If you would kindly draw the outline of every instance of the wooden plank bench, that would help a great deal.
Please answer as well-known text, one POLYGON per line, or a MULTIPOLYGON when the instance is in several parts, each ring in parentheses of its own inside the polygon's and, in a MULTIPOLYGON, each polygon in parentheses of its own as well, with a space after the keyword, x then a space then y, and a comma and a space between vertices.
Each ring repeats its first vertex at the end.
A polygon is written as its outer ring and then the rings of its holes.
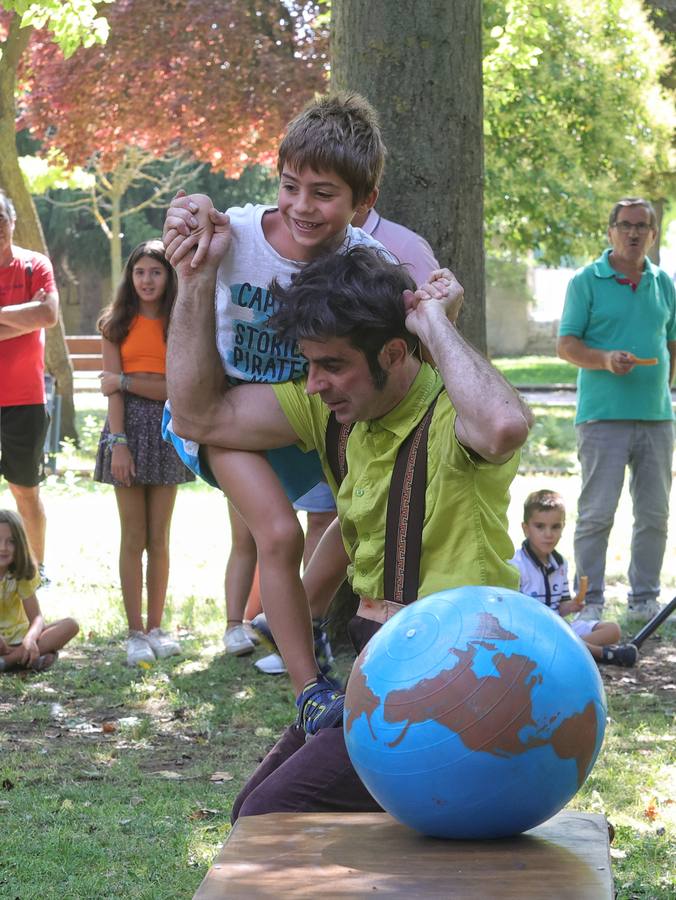
POLYGON ((220 900, 224 898, 337 898, 391 897, 396 898, 450 898, 454 900, 531 900, 610 900, 614 897, 607 823, 604 816, 565 810, 533 830, 514 838, 489 841, 449 841, 423 837, 384 814, 272 814, 239 819, 192 900, 220 900))
POLYGON ((93 371, 100 372, 103 368, 101 335, 74 335, 65 337, 68 352, 74 372, 89 372, 93 371))

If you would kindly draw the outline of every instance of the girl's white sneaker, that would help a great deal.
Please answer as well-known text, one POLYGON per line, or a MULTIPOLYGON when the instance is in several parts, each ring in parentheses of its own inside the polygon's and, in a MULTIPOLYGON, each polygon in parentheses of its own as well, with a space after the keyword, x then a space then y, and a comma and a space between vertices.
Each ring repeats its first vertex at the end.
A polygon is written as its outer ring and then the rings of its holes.
POLYGON ((159 628, 155 628, 146 634, 146 640, 153 652, 158 659, 181 654, 181 649, 179 643, 166 632, 159 628))
POLYGON ((126 643, 127 661, 127 666, 135 666, 141 663, 154 663, 156 658, 152 648, 144 633, 137 631, 130 632, 126 643))

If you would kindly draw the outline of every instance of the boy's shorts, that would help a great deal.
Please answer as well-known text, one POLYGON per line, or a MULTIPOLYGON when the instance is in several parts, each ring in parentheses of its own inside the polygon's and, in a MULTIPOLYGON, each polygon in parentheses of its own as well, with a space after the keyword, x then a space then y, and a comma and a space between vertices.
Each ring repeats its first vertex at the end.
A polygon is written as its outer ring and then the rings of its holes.
POLYGON ((49 417, 45 404, 36 404, 8 406, 0 408, 0 473, 9 483, 24 487, 36 487, 43 478, 44 444, 49 424, 49 417))
POLYGON ((583 638, 589 635, 599 623, 599 620, 591 620, 575 619, 570 624, 574 632, 581 638, 583 638))
POLYGON ((337 512, 334 498, 327 482, 322 481, 293 503, 294 509, 298 511, 304 511, 310 513, 318 513, 337 512))
MULTIPOLYGON (((267 458, 280 481, 289 499, 293 502, 307 493, 324 478, 317 452, 304 453, 296 444, 264 452, 267 458)), ((175 434, 168 400, 164 407, 162 423, 162 435, 165 441, 171 443, 184 465, 206 482, 215 487, 219 486, 210 468, 200 445, 193 441, 187 440, 175 434)))

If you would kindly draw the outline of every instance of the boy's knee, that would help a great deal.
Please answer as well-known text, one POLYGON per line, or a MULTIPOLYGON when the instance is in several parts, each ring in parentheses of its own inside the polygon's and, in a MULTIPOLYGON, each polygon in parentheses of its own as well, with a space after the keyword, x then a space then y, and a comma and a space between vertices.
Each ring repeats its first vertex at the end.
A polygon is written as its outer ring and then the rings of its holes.
POLYGON ((289 508, 288 514, 274 516, 257 528, 254 535, 259 554, 286 556, 297 555, 299 560, 302 555, 304 540, 303 530, 294 512, 289 508))

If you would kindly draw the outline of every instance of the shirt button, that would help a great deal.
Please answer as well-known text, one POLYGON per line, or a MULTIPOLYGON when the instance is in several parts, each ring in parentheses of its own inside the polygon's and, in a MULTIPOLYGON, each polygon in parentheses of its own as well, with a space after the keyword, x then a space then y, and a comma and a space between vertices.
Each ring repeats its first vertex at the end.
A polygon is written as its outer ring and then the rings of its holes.
POLYGON ((369 541, 371 536, 370 537, 370 533, 367 533, 363 535, 363 540, 365 541, 369 541))
POLYGON ((356 496, 361 497, 363 496, 364 492, 364 490, 360 488, 357 488, 355 491, 356 496))

